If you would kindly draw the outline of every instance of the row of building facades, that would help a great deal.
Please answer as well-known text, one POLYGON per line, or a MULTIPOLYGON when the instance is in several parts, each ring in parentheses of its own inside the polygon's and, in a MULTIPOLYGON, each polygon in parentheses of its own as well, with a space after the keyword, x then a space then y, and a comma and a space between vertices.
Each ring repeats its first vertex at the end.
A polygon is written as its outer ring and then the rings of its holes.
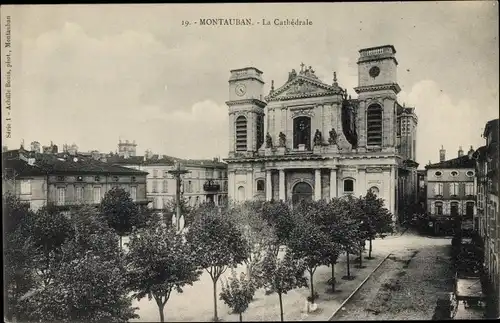
POLYGON ((96 151, 88 153, 78 151, 76 145, 64 146, 63 151, 59 153, 57 145, 44 146, 42 151, 38 142, 32 142, 30 149, 25 149, 22 144, 20 149, 3 151, 2 155, 3 165, 3 193, 12 192, 35 210, 50 203, 65 208, 81 204, 99 204, 106 193, 115 186, 126 190, 134 201, 159 211, 167 209, 175 197, 177 181, 171 172, 179 162, 187 172, 182 176, 181 193, 186 202, 192 207, 205 202, 222 203, 227 200, 227 171, 225 163, 221 162, 216 158, 212 160, 182 160, 174 157, 153 155, 149 151, 143 156, 135 156, 135 143, 119 142, 119 153, 102 154, 96 151))
MULTIPOLYGON (((486 123, 483 135, 486 144, 474 150, 472 146, 466 155, 459 148, 457 157, 450 159, 446 159, 446 152, 444 148, 439 151, 440 162, 426 165, 424 170, 418 170, 419 194, 419 202, 421 207, 429 216, 429 225, 435 233, 452 232, 459 222, 461 230, 467 230, 477 234, 481 237, 484 254, 484 266, 496 295, 500 295, 500 216, 498 211, 499 203, 499 179, 498 175, 499 167, 499 119, 495 119, 486 123)), ((497 313, 500 306, 500 301, 497 297, 496 303, 497 313)))

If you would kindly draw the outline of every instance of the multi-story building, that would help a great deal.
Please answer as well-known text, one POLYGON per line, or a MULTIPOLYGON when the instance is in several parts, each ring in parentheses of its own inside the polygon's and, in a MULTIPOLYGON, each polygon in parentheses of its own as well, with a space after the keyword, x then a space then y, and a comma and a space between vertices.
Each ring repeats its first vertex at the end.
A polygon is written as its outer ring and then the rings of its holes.
POLYGON ((154 155, 149 152, 144 156, 132 156, 128 157, 115 155, 107 158, 107 162, 148 172, 147 181, 147 197, 152 201, 149 206, 153 209, 160 211, 165 209, 171 200, 175 199, 176 189, 176 179, 170 172, 176 167, 176 163, 180 163, 182 167, 188 173, 181 175, 181 193, 183 198, 186 199, 190 206, 195 206, 204 202, 212 202, 220 206, 227 198, 227 164, 221 162, 217 159, 211 160, 183 160, 175 157, 154 155))
POLYGON ((468 155, 464 155, 460 147, 457 158, 445 160, 445 149, 441 147, 440 154, 440 163, 430 164, 425 166, 426 171, 427 199, 426 204, 428 213, 431 219, 431 223, 434 227, 434 232, 450 231, 457 228, 459 222, 464 229, 472 226, 473 218, 476 211, 475 167, 475 161, 471 158, 474 151, 471 146, 468 155))
POLYGON ((311 67, 305 68, 303 63, 299 72, 294 69, 288 74, 288 79, 284 85, 276 89, 272 80, 270 94, 264 98, 262 71, 253 67, 232 70, 229 82, 229 140, 228 174, 229 180, 228 198, 238 201, 255 199, 282 200, 296 202, 302 199, 325 199, 348 195, 365 195, 368 189, 384 199, 388 209, 396 216, 399 198, 404 192, 405 184, 398 185, 399 177, 409 177, 411 196, 416 201, 416 133, 417 119, 413 108, 407 108, 397 103, 397 94, 401 91, 397 81, 397 63, 394 46, 389 45, 359 50, 358 63, 358 86, 354 89, 358 95, 358 99, 351 99, 346 90, 338 85, 336 72, 333 73, 333 82, 328 84, 319 79, 311 67))
POLYGON ((492 295, 497 295, 493 300, 493 311, 492 315, 497 318, 500 314, 500 297, 497 296, 500 294, 500 216, 498 211, 499 203, 499 146, 499 119, 495 119, 490 121, 486 124, 483 136, 486 140, 486 145, 477 149, 474 155, 476 163, 478 202, 478 213, 475 222, 475 228, 482 238, 484 247, 484 257, 485 267, 489 277, 490 282, 493 287, 493 291, 492 295))
POLYGON ((27 151, 22 148, 3 153, 2 157, 4 164, 3 193, 10 192, 17 196, 20 200, 30 204, 31 208, 35 210, 50 203, 65 209, 75 205, 84 204, 96 204, 100 203, 106 192, 115 187, 120 187, 130 193, 132 199, 139 204, 145 204, 149 202, 146 198, 146 172, 131 169, 125 167, 110 165, 87 157, 77 156, 71 156, 65 153, 57 154, 46 154, 27 151))
POLYGON ((417 173, 418 191, 418 195, 417 202, 421 211, 424 212, 428 209, 426 205, 427 201, 427 187, 426 170, 418 170, 417 173))

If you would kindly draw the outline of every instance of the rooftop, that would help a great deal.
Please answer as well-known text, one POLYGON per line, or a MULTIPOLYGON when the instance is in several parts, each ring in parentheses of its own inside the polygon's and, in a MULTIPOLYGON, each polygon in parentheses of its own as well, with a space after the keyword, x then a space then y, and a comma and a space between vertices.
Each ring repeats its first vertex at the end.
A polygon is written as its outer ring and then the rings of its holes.
POLYGON ((475 166, 475 161, 467 155, 466 155, 459 157, 441 162, 427 165, 426 164, 425 169, 434 169, 438 168, 442 169, 451 168, 474 168, 475 166))
POLYGON ((4 163, 4 168, 9 168, 15 170, 20 176, 28 176, 54 174, 64 174, 68 173, 75 174, 118 174, 145 175, 148 173, 117 165, 112 165, 96 160, 91 157, 73 156, 66 154, 47 154, 18 150, 16 158, 15 151, 10 151, 2 154, 2 158, 4 163))

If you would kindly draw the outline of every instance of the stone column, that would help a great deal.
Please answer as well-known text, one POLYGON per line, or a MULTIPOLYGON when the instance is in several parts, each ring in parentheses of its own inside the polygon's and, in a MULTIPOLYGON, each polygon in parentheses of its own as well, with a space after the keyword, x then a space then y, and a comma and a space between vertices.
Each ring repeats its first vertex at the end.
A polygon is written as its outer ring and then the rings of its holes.
POLYGON ((320 200, 321 198, 321 170, 319 169, 315 169, 315 183, 314 196, 316 201, 320 200))
POLYGON ((271 174, 271 170, 266 170, 266 201, 270 201, 272 198, 272 183, 271 174))
POLYGON ((283 201, 287 200, 286 199, 285 182, 285 171, 282 169, 280 169, 279 172, 279 199, 283 201))
POLYGON ((337 197, 337 170, 334 168, 333 167, 330 171, 330 199, 337 197))

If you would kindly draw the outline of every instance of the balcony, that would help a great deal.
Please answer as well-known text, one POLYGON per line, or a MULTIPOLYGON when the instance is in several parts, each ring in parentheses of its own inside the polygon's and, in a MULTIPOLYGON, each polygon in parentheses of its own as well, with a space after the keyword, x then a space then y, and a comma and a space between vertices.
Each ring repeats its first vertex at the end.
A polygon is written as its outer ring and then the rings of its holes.
POLYGON ((219 191, 221 187, 220 184, 217 183, 212 180, 207 180, 203 186, 204 190, 208 192, 214 192, 219 191))

